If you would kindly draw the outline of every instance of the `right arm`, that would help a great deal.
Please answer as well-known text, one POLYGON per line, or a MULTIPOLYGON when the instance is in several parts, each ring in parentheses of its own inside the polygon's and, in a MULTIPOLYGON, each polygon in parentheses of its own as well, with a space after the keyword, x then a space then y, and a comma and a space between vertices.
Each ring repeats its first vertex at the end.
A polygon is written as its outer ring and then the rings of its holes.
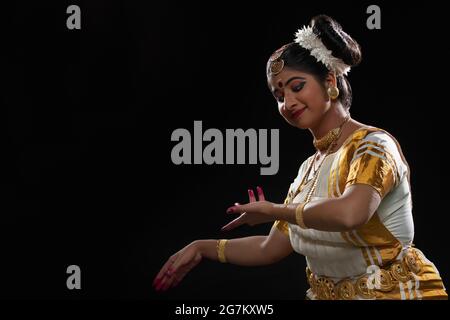
MULTIPOLYGON (((288 256, 293 250, 288 236, 273 226, 268 236, 253 236, 228 240, 225 247, 225 256, 228 263, 245 266, 256 266, 272 264, 288 256)), ((191 243, 170 257, 156 277, 153 283, 156 290, 165 290, 178 284, 190 270, 196 266, 203 258, 218 261, 217 248, 217 240, 197 240, 191 243)))
MULTIPOLYGON (((225 249, 225 255, 228 263, 244 266, 258 266, 271 264, 277 262, 290 254, 293 250, 289 238, 278 229, 274 227, 267 236, 255 236, 233 239, 227 241, 225 249)), ((217 240, 198 240, 194 242, 202 256, 211 260, 218 260, 216 245, 217 245, 217 240)))

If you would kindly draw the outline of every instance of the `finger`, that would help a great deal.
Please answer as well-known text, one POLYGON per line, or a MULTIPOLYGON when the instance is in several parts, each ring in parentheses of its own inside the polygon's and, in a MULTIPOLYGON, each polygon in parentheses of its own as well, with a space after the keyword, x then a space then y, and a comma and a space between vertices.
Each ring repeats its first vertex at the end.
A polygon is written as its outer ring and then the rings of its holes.
POLYGON ((182 269, 186 269, 186 270, 182 272, 182 273, 175 277, 174 278, 172 282, 168 288, 172 288, 177 286, 182 280, 185 276, 190 270, 192 268, 184 268, 182 269))
POLYGON ((174 280, 171 285, 170 288, 174 288, 175 287, 181 282, 183 278, 180 275, 179 277, 175 277, 174 280))
POLYGON ((265 198, 262 188, 258 186, 257 189, 258 197, 258 201, 265 201, 265 198))
POLYGON ((236 206, 229 207, 226 212, 228 214, 241 214, 245 212, 245 210, 243 210, 243 206, 245 205, 234 205, 236 206))
POLYGON ((155 282, 157 279, 161 279, 170 269, 171 271, 171 267, 176 260, 176 256, 173 256, 168 259, 168 260, 163 266, 155 278, 155 282))
POLYGON ((229 223, 223 227, 222 226, 221 231, 228 231, 233 229, 243 224, 245 224, 244 223, 240 216, 229 223))
POLYGON ((163 276, 161 280, 157 283, 156 287, 155 287, 157 291, 164 291, 168 289, 172 284, 174 280, 178 277, 183 268, 183 264, 179 262, 183 258, 178 258, 171 267, 167 271, 163 276))
POLYGON ((241 215, 247 212, 252 212, 254 205, 250 203, 246 204, 230 207, 227 211, 228 214, 241 214, 241 215))
POLYGON ((179 257, 167 271, 163 276, 161 280, 157 283, 155 287, 156 291, 164 291, 171 287, 176 278, 179 277, 180 272, 183 268, 183 262, 179 263, 182 259, 182 257, 179 257))
POLYGON ((249 201, 250 202, 255 202, 256 200, 254 193, 252 189, 248 189, 249 201))
POLYGON ((180 258, 176 260, 172 266, 171 270, 168 272, 169 276, 173 275, 178 274, 184 270, 193 260, 201 259, 201 256, 197 254, 198 255, 194 255, 185 253, 180 258))
POLYGON ((172 287, 172 288, 178 285, 186 275, 189 272, 197 265, 200 263, 201 259, 201 257, 200 256, 196 256, 193 260, 184 267, 178 270, 179 272, 174 277, 174 279, 170 287, 172 287))
POLYGON ((156 283, 155 288, 156 291, 160 291, 165 284, 166 284, 169 279, 170 275, 169 277, 167 274, 165 275, 156 283))
POLYGON ((160 286, 159 290, 161 291, 165 291, 171 287, 175 281, 179 276, 180 268, 177 272, 167 276, 165 279, 167 280, 161 285, 160 286))
POLYGON ((172 265, 176 260, 177 255, 172 255, 168 260, 163 266, 155 278, 153 282, 153 283, 155 286, 156 282, 161 280, 164 275, 169 270, 171 270, 171 267, 172 265))
POLYGON ((156 289, 156 287, 161 281, 164 276, 164 274, 160 274, 160 271, 154 279, 152 284, 156 289))
POLYGON ((156 291, 158 291, 168 282, 170 278, 174 276, 174 274, 169 272, 172 269, 168 269, 160 278, 156 279, 155 280, 154 285, 153 285, 156 291))
POLYGON ((197 254, 191 258, 187 259, 178 259, 181 261, 176 261, 174 264, 174 271, 175 272, 171 273, 171 277, 162 288, 163 292, 164 291, 172 287, 175 281, 182 278, 194 267, 201 261, 201 255, 197 254))
POLYGON ((172 285, 172 287, 175 287, 179 285, 179 284, 182 280, 182 278, 178 279, 175 279, 175 280, 172 285))
POLYGON ((170 276, 167 280, 162 286, 160 290, 163 291, 165 291, 171 287, 176 278, 173 274, 172 276, 170 276))
POLYGON ((157 278, 157 276, 153 281, 152 285, 154 288, 155 289, 158 287, 162 279, 161 278, 157 278))

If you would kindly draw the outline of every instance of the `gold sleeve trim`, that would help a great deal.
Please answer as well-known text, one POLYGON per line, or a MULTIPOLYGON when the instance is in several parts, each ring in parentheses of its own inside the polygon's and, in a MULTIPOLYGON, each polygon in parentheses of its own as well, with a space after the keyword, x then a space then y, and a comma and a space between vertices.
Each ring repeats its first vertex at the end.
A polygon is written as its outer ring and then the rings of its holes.
POLYGON ((288 222, 281 220, 276 220, 272 226, 276 228, 287 236, 289 236, 289 229, 288 222))
POLYGON ((371 186, 379 193, 382 199, 396 183, 397 170, 395 166, 395 163, 390 155, 386 152, 382 153, 378 150, 369 145, 362 150, 362 151, 352 163, 351 163, 345 187, 355 184, 366 184, 371 186))

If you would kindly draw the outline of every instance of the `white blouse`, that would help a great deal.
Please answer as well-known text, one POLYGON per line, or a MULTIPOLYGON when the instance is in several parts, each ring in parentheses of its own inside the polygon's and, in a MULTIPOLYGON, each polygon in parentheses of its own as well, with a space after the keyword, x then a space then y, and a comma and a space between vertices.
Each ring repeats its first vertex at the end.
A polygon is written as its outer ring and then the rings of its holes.
MULTIPOLYGON (((409 168, 395 139, 389 134, 381 129, 365 127, 357 130, 350 136, 340 149, 325 158, 318 174, 318 182, 311 201, 341 196, 347 186, 357 183, 372 185, 380 194, 383 200, 369 222, 359 229, 347 232, 328 232, 311 229, 302 229, 298 225, 280 221, 275 222, 278 228, 288 234, 292 246, 295 251, 305 256, 309 269, 316 275, 329 277, 336 281, 343 278, 353 278, 366 273, 368 266, 373 265, 380 266, 394 259, 403 249, 412 245, 414 230, 412 215, 412 204, 409 180, 409 168)), ((290 187, 290 192, 294 192, 301 182, 314 156, 310 156, 301 166, 297 177, 290 187)), ((293 199, 292 203, 300 203, 304 200, 311 186, 311 179, 298 195, 293 199)))

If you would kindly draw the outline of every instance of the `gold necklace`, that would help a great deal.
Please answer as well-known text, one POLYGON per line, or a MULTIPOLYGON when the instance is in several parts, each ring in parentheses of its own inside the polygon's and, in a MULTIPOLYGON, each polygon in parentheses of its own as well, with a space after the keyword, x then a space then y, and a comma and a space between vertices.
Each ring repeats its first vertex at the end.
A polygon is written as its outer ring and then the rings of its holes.
MULTIPOLYGON (((348 115, 337 129, 338 129, 337 133, 334 137, 334 139, 328 146, 328 148, 324 156, 317 169, 314 173, 312 180, 313 180, 311 187, 305 199, 304 203, 309 202, 314 192, 317 185, 318 177, 320 169, 326 158, 331 152, 336 145, 339 138, 342 132, 343 125, 349 120, 350 116, 348 115)), ((306 184, 306 178, 309 177, 311 171, 313 167, 316 156, 315 154, 308 168, 306 173, 303 177, 301 182, 298 187, 295 193, 289 192, 288 196, 285 202, 285 204, 291 203, 296 196, 301 192, 303 188, 306 184)), ((318 150, 316 153, 317 154, 318 150)))
POLYGON ((346 117, 339 127, 335 128, 331 130, 326 134, 322 138, 313 140, 313 143, 316 149, 321 151, 325 150, 331 145, 333 141, 335 141, 338 135, 339 135, 343 125, 349 120, 350 116, 348 114, 346 117))

